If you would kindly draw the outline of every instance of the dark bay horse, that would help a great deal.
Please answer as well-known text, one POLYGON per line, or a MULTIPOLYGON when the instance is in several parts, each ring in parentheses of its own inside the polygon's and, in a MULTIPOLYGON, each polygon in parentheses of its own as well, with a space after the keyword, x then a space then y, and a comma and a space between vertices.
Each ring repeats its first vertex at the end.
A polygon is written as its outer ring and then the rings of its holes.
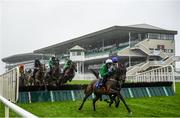
POLYGON ((52 75, 51 77, 50 72, 48 72, 45 74, 45 78, 46 84, 56 86, 58 86, 58 80, 59 82, 58 78, 59 79, 61 75, 61 71, 59 63, 59 61, 56 61, 54 67, 52 69, 52 75))
MULTIPOLYGON (((118 63, 117 65, 119 69, 120 75, 120 81, 121 81, 118 90, 120 91, 122 86, 125 82, 127 69, 126 68, 125 63, 118 63)), ((108 101, 110 108, 113 103, 114 101, 115 103, 116 108, 120 107, 119 106, 120 100, 115 98, 118 96, 114 94, 109 96, 110 97, 110 101, 106 100, 105 100, 107 103, 108 101)))
POLYGON ((34 85, 39 85, 37 86, 41 85, 39 86, 45 85, 44 78, 45 71, 45 67, 46 66, 42 65, 38 67, 38 70, 35 74, 34 83, 34 85))
POLYGON ((60 85, 61 85, 67 82, 68 81, 72 81, 73 77, 74 79, 75 73, 76 71, 77 73, 77 66, 75 62, 72 62, 72 63, 68 69, 64 72, 64 76, 63 74, 59 80, 61 81, 59 81, 60 85))
MULTIPOLYGON (((95 97, 93 100, 93 105, 94 111, 96 111, 95 104, 97 100, 101 98, 102 95, 109 95, 111 97, 113 95, 114 95, 119 99, 121 99, 125 106, 127 110, 130 114, 132 113, 130 109, 126 103, 123 97, 118 89, 120 89, 122 88, 117 86, 121 86, 123 82, 122 80, 121 71, 121 67, 119 66, 115 69, 115 73, 112 77, 108 78, 108 81, 106 83, 106 89, 105 89, 102 87, 99 89, 96 88, 96 85, 99 80, 97 79, 92 81, 86 88, 84 92, 85 94, 85 96, 81 105, 79 108, 79 110, 81 110, 85 102, 89 96, 93 93, 94 93, 95 97)), ((97 78, 97 75, 96 76, 97 78)))

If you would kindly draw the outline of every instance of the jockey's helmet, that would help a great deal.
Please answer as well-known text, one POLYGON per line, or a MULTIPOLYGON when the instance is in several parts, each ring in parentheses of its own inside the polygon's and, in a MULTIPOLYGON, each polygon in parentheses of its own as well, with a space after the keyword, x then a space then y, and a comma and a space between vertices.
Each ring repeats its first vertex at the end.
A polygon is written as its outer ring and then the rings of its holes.
POLYGON ((108 64, 112 64, 113 63, 111 59, 107 59, 105 63, 108 64))
POLYGON ((113 63, 117 63, 118 61, 118 57, 112 57, 112 61, 113 63))
POLYGON ((67 63, 70 64, 72 63, 72 60, 68 60, 67 63))
POLYGON ((55 56, 52 56, 51 60, 52 59, 54 62, 55 60, 55 56))

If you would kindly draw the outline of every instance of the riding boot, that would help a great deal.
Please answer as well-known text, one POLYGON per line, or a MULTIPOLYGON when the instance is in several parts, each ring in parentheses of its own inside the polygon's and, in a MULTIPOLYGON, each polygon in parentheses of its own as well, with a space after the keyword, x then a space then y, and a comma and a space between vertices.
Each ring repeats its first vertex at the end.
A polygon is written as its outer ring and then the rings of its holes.
POLYGON ((100 79, 96 85, 97 90, 98 89, 101 88, 102 84, 102 79, 100 77, 100 79))
POLYGON ((102 83, 103 81, 103 79, 100 79, 99 84, 100 87, 104 84, 102 83))

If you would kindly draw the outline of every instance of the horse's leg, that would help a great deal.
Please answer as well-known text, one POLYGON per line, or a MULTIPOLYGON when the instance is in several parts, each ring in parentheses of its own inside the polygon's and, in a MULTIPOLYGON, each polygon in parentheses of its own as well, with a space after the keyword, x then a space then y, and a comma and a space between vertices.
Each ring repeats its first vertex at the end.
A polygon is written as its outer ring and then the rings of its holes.
POLYGON ((93 100, 93 105, 94 111, 96 111, 95 104, 97 100, 101 97, 101 95, 95 94, 96 96, 93 100))
POLYGON ((62 75, 60 80, 60 84, 62 87, 64 80, 64 75, 62 75))
POLYGON ((27 82, 27 86, 30 86, 31 84, 31 77, 29 75, 27 82))
POLYGON ((128 105, 126 103, 122 95, 121 94, 120 92, 118 95, 118 96, 122 101, 124 104, 129 113, 132 114, 132 112, 128 105))
POLYGON ((120 103, 120 100, 117 96, 116 94, 114 97, 115 105, 115 107, 118 108, 120 103), (117 97, 117 101, 116 99, 117 97))
POLYGON ((109 105, 110 108, 113 103, 114 100, 115 102, 114 96, 110 95, 109 96, 110 100, 109 105))
POLYGON ((86 94, 80 107, 79 106, 79 110, 81 110, 86 100, 92 93, 90 94, 86 94))

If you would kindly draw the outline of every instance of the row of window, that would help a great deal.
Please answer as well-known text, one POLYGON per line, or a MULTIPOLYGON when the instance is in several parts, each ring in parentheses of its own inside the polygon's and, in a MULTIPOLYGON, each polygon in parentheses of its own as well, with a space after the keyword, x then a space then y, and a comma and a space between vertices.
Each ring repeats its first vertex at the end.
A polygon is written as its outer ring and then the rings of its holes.
POLYGON ((156 50, 157 51, 158 50, 162 50, 164 52, 169 53, 173 53, 174 52, 173 49, 161 49, 155 48, 157 49, 151 48, 148 49, 153 51, 156 50))
POLYGON ((139 40, 139 41, 143 40, 147 38, 151 39, 155 39, 168 40, 174 40, 174 35, 166 34, 151 33, 141 34, 133 33, 135 34, 131 34, 131 40, 139 40))
POLYGON ((148 38, 151 39, 156 39, 169 40, 174 40, 174 35, 164 34, 150 33, 148 33, 148 38))
POLYGON ((72 54, 72 56, 78 56, 83 55, 83 52, 82 51, 79 51, 75 52, 71 52, 72 54))

